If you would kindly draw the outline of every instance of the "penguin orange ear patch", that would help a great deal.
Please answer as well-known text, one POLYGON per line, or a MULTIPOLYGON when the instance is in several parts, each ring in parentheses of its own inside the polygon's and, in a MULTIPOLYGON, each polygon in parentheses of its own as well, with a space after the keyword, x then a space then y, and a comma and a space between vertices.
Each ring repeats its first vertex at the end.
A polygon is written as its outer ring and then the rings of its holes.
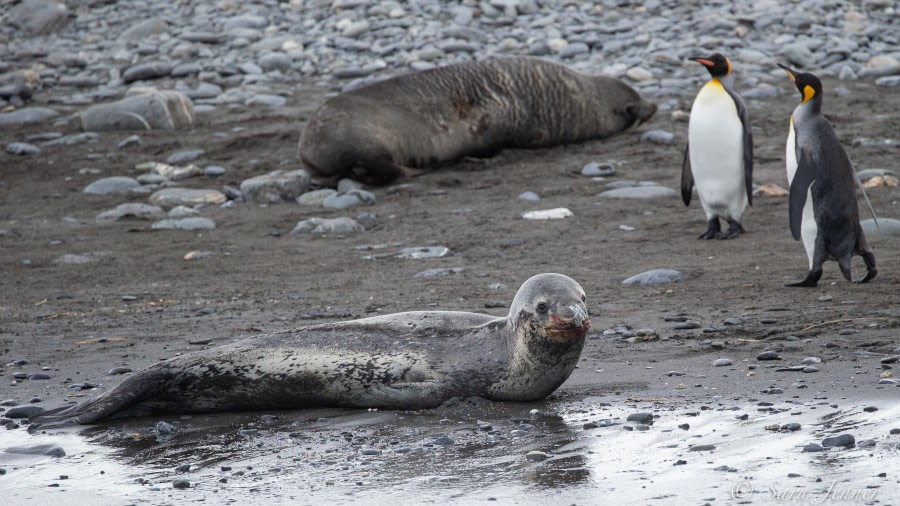
POLYGON ((815 91, 811 86, 807 85, 803 87, 803 98, 802 103, 804 103, 808 101, 814 97, 815 95, 815 91))

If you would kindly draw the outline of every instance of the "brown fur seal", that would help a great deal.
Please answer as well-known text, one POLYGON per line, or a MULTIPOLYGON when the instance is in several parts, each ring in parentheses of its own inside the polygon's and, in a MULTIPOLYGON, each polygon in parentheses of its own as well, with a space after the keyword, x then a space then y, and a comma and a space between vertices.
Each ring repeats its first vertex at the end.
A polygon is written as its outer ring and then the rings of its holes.
POLYGON ((228 345, 171 358, 135 374, 110 391, 84 403, 45 412, 35 417, 30 429, 92 423, 102 420, 155 414, 298 408, 326 406, 395 408, 433 408, 451 398, 477 396, 500 401, 534 401, 549 395, 569 377, 579 358, 590 324, 582 288, 574 280, 559 274, 541 274, 528 279, 517 292, 507 317, 449 311, 409 312, 320 325, 253 337, 228 345))
POLYGON ((326 101, 313 115, 299 139, 299 156, 309 171, 323 178, 353 177, 377 184, 385 184, 400 176, 419 173, 409 167, 423 167, 457 160, 466 156, 489 157, 504 148, 538 148, 611 136, 642 123, 654 114, 656 106, 643 100, 635 90, 617 79, 580 73, 560 64, 534 58, 516 57, 463 63, 395 77, 342 93, 326 101))

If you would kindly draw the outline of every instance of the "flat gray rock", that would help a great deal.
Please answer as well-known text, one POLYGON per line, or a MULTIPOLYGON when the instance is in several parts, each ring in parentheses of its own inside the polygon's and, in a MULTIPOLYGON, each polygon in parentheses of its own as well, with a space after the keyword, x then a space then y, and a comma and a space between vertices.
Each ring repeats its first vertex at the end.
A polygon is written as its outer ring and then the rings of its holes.
POLYGON ((354 189, 344 193, 340 193, 327 197, 323 202, 324 208, 341 209, 363 205, 373 205, 376 199, 374 194, 364 190, 354 189))
POLYGON ((139 182, 133 178, 121 176, 113 176, 96 180, 83 189, 83 193, 98 195, 105 195, 113 193, 124 193, 129 192, 134 188, 141 186, 139 182))
POLYGON ((900 237, 900 220, 889 218, 879 218, 877 228, 874 220, 870 218, 871 219, 862 220, 861 225, 866 236, 874 236, 878 235, 900 237))
POLYGON ((679 197, 679 193, 672 189, 664 186, 653 185, 651 186, 637 186, 611 189, 600 193, 598 197, 605 198, 642 199, 651 199, 674 198, 679 197))
POLYGON ((270 173, 254 177, 243 181, 240 185, 240 190, 248 202, 260 204, 269 204, 295 201, 301 195, 309 190, 310 182, 310 174, 302 168, 294 171, 277 170, 270 173))
MULTIPOLYGON (((8 447, 5 451, 6 453, 24 455, 45 455, 57 457, 64 457, 66 454, 63 448, 57 445, 50 443, 27 446, 8 447)), ((41 407, 40 412, 44 411, 41 407)))
POLYGON ((304 234, 320 235, 327 234, 350 234, 364 232, 365 228, 353 219, 348 217, 343 217, 330 219, 313 217, 299 222, 291 232, 293 235, 304 234))
POLYGON ((23 125, 39 123, 51 118, 58 116, 58 112, 52 109, 44 107, 27 107, 7 113, 0 114, 0 126, 15 125, 23 125))
POLYGON ((151 204, 164 208, 170 208, 181 205, 190 206, 200 204, 219 205, 227 200, 225 195, 217 190, 203 189, 165 188, 154 193, 150 196, 149 200, 151 204))
POLYGON ((215 229, 215 222, 211 219, 203 217, 187 217, 189 218, 173 219, 165 219, 155 223, 150 227, 153 229, 166 229, 189 230, 215 229))
POLYGON ((634 285, 652 285, 678 282, 687 278, 679 271, 668 269, 654 269, 627 278, 622 283, 629 286, 634 285))
MULTIPOLYGON (((24 0, 13 7, 6 18, 9 24, 27 31, 32 34, 49 34, 59 29, 69 20, 70 12, 65 3, 57 0, 24 0)), ((9 8, 9 2, 4 2, 4 10, 9 8)))
POLYGON ((166 91, 149 91, 133 94, 115 102, 94 105, 80 113, 83 131, 91 131, 154 130, 174 130, 192 127, 194 120, 194 105, 188 97, 177 91, 168 90, 166 91))
POLYGON ((40 148, 31 144, 23 142, 14 142, 6 145, 6 152, 10 154, 26 156, 31 155, 35 155, 40 153, 40 148))
POLYGON ((123 203, 113 209, 101 213, 97 215, 96 220, 102 222, 116 221, 125 218, 131 218, 145 220, 165 218, 165 213, 160 207, 141 203, 123 203))
POLYGON ((337 194, 336 190, 329 188, 324 188, 304 193, 296 198, 295 200, 299 205, 321 206, 326 199, 337 194))

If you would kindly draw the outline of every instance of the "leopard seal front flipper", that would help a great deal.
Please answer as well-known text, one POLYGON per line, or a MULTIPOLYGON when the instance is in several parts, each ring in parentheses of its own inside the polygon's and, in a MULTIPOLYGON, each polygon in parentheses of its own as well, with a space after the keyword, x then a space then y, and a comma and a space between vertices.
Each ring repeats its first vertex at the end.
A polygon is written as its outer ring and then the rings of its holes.
POLYGON ((450 398, 477 396, 500 401, 534 401, 549 395, 570 376, 580 356, 590 324, 583 289, 573 280, 561 274, 539 274, 528 279, 519 289, 506 317, 451 311, 424 311, 400 313, 301 328, 257 336, 227 345, 170 358, 137 373, 111 390, 83 403, 42 413, 34 418, 29 429, 93 423, 104 420, 164 413, 189 413, 338 406, 412 409, 437 407, 450 398))

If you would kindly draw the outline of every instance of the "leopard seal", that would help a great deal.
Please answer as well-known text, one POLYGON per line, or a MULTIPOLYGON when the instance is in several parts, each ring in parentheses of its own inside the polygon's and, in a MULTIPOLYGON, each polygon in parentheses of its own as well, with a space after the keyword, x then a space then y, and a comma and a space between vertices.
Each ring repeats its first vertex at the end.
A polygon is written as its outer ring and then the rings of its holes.
POLYGON ((402 175, 416 175, 422 171, 413 169, 452 162, 467 156, 488 157, 505 148, 540 148, 606 137, 625 131, 649 119, 657 106, 642 99, 637 91, 618 79, 581 73, 561 64, 531 57, 507 57, 462 63, 398 76, 347 91, 329 99, 317 109, 302 132, 299 142, 299 158, 312 174, 324 179, 351 177, 375 184, 386 184, 402 175))
POLYGON ((546 397, 567 379, 578 362, 590 324, 583 290, 575 280, 560 274, 548 273, 532 276, 519 288, 506 317, 454 311, 414 311, 318 325, 260 335, 226 345, 174 357, 136 373, 111 390, 81 404, 51 410, 33 417, 30 429, 88 424, 105 420, 166 413, 192 413, 336 406, 340 407, 414 409, 436 407, 451 398, 477 396, 498 401, 534 401, 546 397))

